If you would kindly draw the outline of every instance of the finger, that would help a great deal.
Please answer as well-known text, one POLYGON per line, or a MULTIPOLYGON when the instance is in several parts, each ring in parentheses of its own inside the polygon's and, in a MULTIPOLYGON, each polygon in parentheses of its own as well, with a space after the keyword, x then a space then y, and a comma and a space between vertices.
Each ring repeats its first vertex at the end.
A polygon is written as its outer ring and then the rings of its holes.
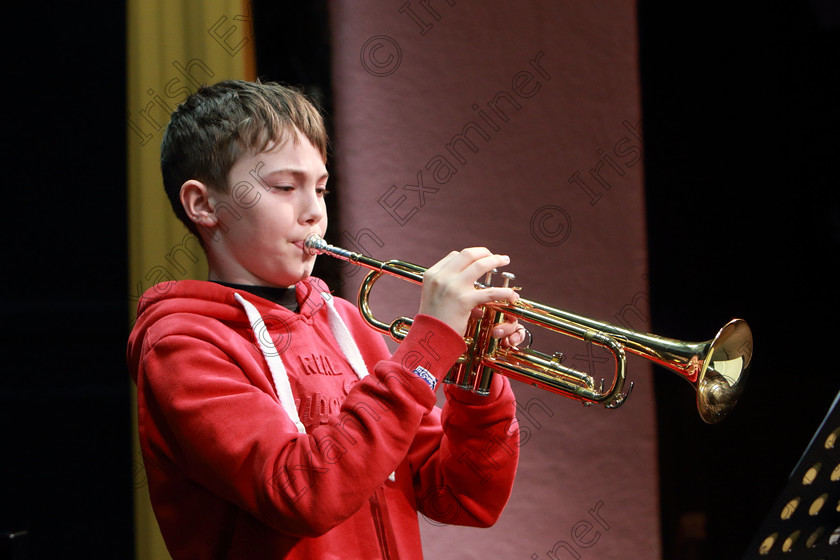
POLYGON ((471 287, 490 272, 498 268, 509 264, 510 260, 509 256, 492 254, 486 248, 469 248, 461 251, 451 253, 442 259, 424 273, 424 283, 442 283, 448 280, 464 286, 468 285, 471 287))
POLYGON ((472 282, 482 279, 487 273, 510 264, 510 258, 506 255, 491 254, 478 258, 465 268, 464 273, 472 282))
POLYGON ((519 299, 518 293, 511 288, 499 287, 490 287, 486 288, 476 289, 470 296, 470 301, 474 307, 494 302, 501 302, 505 301, 513 303, 519 299))
POLYGON ((501 339, 501 345, 506 348, 512 348, 518 350, 520 344, 524 343, 527 338, 527 330, 523 327, 519 325, 518 329, 511 334, 501 339))
POLYGON ((426 273, 434 273, 447 266, 452 262, 458 257, 459 253, 458 251, 452 251, 445 256, 432 266, 427 269, 426 273))
POLYGON ((491 336, 495 338, 506 338, 515 339, 520 342, 524 339, 524 335, 518 335, 522 327, 516 323, 503 322, 493 326, 491 336))
POLYGON ((527 339, 527 331, 524 327, 520 326, 515 333, 506 338, 506 344, 516 349, 521 344, 527 339))
POLYGON ((490 257, 494 254, 487 249, 482 247, 470 247, 456 252, 450 253, 451 258, 446 261, 450 265, 453 272, 464 272, 471 266, 485 258, 490 257))

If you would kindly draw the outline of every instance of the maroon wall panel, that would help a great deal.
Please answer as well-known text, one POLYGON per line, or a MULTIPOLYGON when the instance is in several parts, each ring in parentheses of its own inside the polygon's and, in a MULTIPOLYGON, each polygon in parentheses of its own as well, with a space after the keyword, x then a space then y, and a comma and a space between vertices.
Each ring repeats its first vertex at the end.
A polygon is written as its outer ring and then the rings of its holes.
MULTIPOLYGON (((429 266, 450 250, 479 245, 510 255, 524 297, 639 330, 648 330, 647 271, 635 3, 618 0, 590 3, 563 1, 518 3, 451 0, 384 2, 339 0, 331 3, 334 72, 336 189, 341 211, 329 241, 382 259, 398 258, 429 266)), ((637 387, 622 409, 585 408, 571 400, 514 381, 522 430, 521 465, 511 502, 497 526, 484 530, 442 526, 421 519, 428 558, 617 559, 655 559, 660 557, 655 418, 650 366, 638 359, 630 359, 630 375, 637 387)), ((614 367, 606 351, 533 328, 536 349, 566 352, 568 364, 610 379, 614 367)), ((375 307, 383 317, 416 312, 418 289, 394 281, 377 293, 375 307)), ((347 266, 341 291, 352 299, 363 274, 347 266)))

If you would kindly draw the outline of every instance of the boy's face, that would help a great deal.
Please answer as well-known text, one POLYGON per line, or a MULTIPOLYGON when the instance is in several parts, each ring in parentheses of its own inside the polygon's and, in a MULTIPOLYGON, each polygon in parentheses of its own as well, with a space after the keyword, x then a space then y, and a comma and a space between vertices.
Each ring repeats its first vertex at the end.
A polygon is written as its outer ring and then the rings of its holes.
POLYGON ((320 153, 306 137, 295 131, 296 139, 290 138, 281 146, 260 154, 246 154, 235 163, 229 174, 230 193, 211 192, 210 196, 218 223, 214 229, 216 235, 206 240, 211 280, 266 286, 287 287, 309 277, 316 258, 306 252, 303 242, 309 233, 315 232, 323 236, 327 227, 325 199, 328 172, 320 153))

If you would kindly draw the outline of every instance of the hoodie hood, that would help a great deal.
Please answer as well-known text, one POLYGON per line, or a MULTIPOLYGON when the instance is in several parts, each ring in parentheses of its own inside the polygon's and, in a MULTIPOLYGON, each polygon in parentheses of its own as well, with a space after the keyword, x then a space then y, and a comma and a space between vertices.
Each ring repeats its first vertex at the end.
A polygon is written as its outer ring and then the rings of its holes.
POLYGON ((295 285, 299 312, 295 313, 253 294, 211 282, 189 280, 161 283, 149 289, 139 302, 137 321, 129 339, 127 358, 132 378, 135 384, 149 331, 166 318, 179 315, 197 315, 212 318, 229 327, 251 330, 252 338, 260 348, 271 375, 277 397, 301 434, 306 432, 300 420, 285 365, 271 335, 267 335, 269 326, 263 317, 270 317, 272 322, 278 318, 285 324, 300 320, 307 320, 317 313, 325 313, 331 333, 359 379, 368 375, 367 368, 348 328, 336 310, 332 297, 322 280, 312 277, 295 285))
MULTIPOLYGON (((237 299, 236 294, 253 304, 263 314, 270 312, 276 315, 279 311, 274 304, 257 296, 212 282, 192 280, 181 280, 160 283, 148 289, 140 299, 137 309, 137 318, 129 339, 127 357, 130 364, 137 365, 142 351, 143 342, 149 329, 165 317, 182 313, 213 317, 226 324, 239 324, 243 326, 250 324, 247 313, 241 302, 237 299)), ((295 285, 299 313, 288 311, 289 317, 299 316, 309 318, 324 307, 324 294, 329 296, 329 290, 323 281, 315 277, 311 277, 295 285)), ((132 379, 136 382, 136 367, 131 367, 132 379)))

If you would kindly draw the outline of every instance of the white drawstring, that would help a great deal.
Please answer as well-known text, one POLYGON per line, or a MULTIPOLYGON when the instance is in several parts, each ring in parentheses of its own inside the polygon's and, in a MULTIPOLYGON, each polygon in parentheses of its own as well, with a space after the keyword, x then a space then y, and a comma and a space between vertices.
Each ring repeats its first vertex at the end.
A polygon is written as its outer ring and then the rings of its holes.
MULTIPOLYGON (((270 336, 261 336, 261 332, 267 334, 267 328, 263 319, 254 305, 235 292, 234 296, 245 311, 265 359, 269 367, 276 390, 282 406, 294 423, 299 433, 306 433, 305 428, 299 418, 286 369, 270 336)), ((335 307, 332 296, 328 293, 322 292, 321 296, 325 301, 328 311, 328 323, 332 334, 355 373, 360 380, 369 374, 360 352, 347 326, 340 316, 335 307)), ((390 481, 395 481, 395 474, 393 471, 388 477, 390 481)))
POLYGON ((244 309, 272 376, 277 394, 284 409, 294 423, 299 433, 306 433, 305 428, 300 420, 285 367, 270 336, 262 336, 261 332, 267 334, 267 328, 263 319, 254 305, 235 292, 234 296, 244 309))
POLYGON ((334 304, 332 296, 328 293, 320 293, 328 306, 328 320, 330 329, 339 346, 356 374, 360 380, 368 375, 368 371, 358 348, 349 330, 337 311, 334 304))

